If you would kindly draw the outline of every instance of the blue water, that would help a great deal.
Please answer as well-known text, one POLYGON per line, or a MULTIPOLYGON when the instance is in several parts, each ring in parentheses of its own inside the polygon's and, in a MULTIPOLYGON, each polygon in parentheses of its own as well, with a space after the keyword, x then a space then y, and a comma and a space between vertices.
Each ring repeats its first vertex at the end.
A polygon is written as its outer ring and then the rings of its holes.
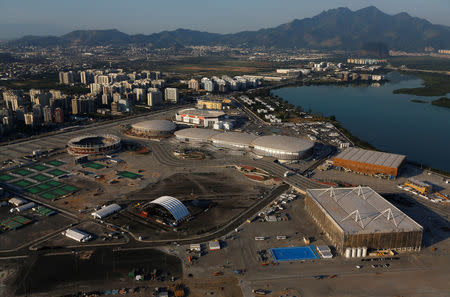
POLYGON ((435 168, 450 171, 450 109, 429 104, 410 102, 411 98, 429 102, 440 97, 426 97, 402 94, 393 94, 392 91, 401 88, 412 88, 421 86, 422 80, 412 76, 407 76, 396 73, 390 73, 387 77, 390 81, 379 87, 373 87, 352 85, 346 86, 334 86, 330 85, 291 87, 274 90, 272 93, 297 106, 301 106, 304 111, 311 110, 315 113, 321 113, 326 116, 334 115, 339 122, 355 136, 370 143, 378 149, 389 152, 407 155, 407 159, 435 168))
POLYGON ((271 254, 275 261, 285 261, 302 260, 315 259, 319 259, 318 255, 314 252, 314 247, 312 246, 306 246, 304 247, 293 247, 279 248, 275 248, 269 249, 271 254))

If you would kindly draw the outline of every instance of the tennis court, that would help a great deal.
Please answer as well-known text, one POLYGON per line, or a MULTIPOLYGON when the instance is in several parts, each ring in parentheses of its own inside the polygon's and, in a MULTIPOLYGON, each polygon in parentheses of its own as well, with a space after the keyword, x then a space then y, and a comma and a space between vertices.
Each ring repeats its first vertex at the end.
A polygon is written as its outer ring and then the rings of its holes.
POLYGON ((34 186, 29 188, 28 187, 27 191, 32 194, 37 194, 43 192, 44 190, 38 187, 34 186))
POLYGON ((277 262, 284 261, 307 260, 314 259, 320 259, 318 255, 314 251, 314 246, 307 246, 303 247, 291 247, 277 248, 273 248, 269 249, 273 259, 277 262))
POLYGON ((52 170, 47 172, 47 173, 52 175, 55 176, 60 176, 68 173, 66 172, 58 169, 54 169, 52 170))
POLYGON ((51 178, 47 176, 42 174, 38 174, 36 175, 30 177, 30 178, 39 182, 43 182, 48 180, 51 178))
POLYGON ((51 193, 45 192, 47 193, 43 193, 39 195, 41 197, 45 199, 52 200, 57 198, 57 196, 51 193))
POLYGON ((46 191, 52 189, 53 187, 49 185, 45 184, 40 184, 35 187, 38 188, 42 190, 42 191, 46 191))
POLYGON ((15 170, 13 173, 23 176, 26 176, 31 174, 34 172, 29 171, 31 170, 25 169, 22 168, 22 169, 15 170))
POLYGON ((31 166, 30 168, 35 170, 38 171, 43 171, 49 169, 50 167, 43 165, 39 164, 37 165, 31 166))
POLYGON ((117 174, 118 176, 131 179, 136 179, 142 177, 142 175, 127 171, 119 171, 117 174))
POLYGON ((91 168, 97 170, 105 168, 106 166, 102 164, 94 162, 89 163, 85 164, 84 163, 83 168, 91 168))
POLYGON ((80 190, 79 188, 71 185, 65 185, 62 187, 60 188, 63 189, 65 191, 70 192, 72 193, 80 190))
POLYGON ((3 174, 1 175, 0 176, 0 181, 4 181, 5 182, 9 181, 13 179, 14 179, 16 178, 12 176, 7 174, 3 174))
POLYGON ((13 185, 17 187, 24 188, 28 187, 32 185, 34 185, 34 183, 30 181, 26 180, 20 180, 12 184, 13 185))
POLYGON ((52 180, 44 184, 49 186, 52 187, 58 187, 62 185, 63 183, 56 181, 52 180))
POLYGON ((46 164, 53 165, 51 166, 57 167, 62 165, 66 163, 58 160, 53 160, 51 161, 46 162, 46 164))

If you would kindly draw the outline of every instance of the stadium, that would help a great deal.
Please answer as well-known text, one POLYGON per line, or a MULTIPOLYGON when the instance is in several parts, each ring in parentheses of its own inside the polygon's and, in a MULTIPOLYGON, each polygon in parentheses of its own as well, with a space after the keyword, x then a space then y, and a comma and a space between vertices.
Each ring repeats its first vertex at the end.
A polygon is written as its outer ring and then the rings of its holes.
POLYGON ((280 160, 291 160, 304 159, 308 157, 312 154, 312 150, 314 146, 314 142, 309 141, 301 138, 287 136, 274 135, 270 136, 265 136, 259 137, 252 141, 253 151, 256 155, 274 157, 280 160))
POLYGON ((221 111, 209 110, 205 109, 187 108, 189 109, 184 109, 177 112, 175 116, 177 122, 181 122, 188 125, 207 127, 213 127, 215 123, 219 122, 225 118, 225 113, 221 111))
POLYGON ((312 154, 312 150, 315 143, 304 139, 295 137, 274 135, 270 136, 263 136, 259 137, 253 134, 236 132, 220 132, 208 129, 196 128, 187 128, 175 132, 176 138, 181 141, 193 143, 211 143, 216 146, 238 150, 249 150, 258 155, 274 157, 280 160, 291 160, 304 159, 308 157, 312 154))
POLYGON ((185 220, 190 217, 190 212, 182 202, 175 198, 170 196, 162 196, 144 205, 142 209, 146 209, 141 212, 142 216, 151 218, 158 222, 172 226, 177 226, 179 222, 185 220))
POLYGON ((67 147, 68 152, 73 155, 83 155, 104 154, 108 154, 116 151, 121 148, 121 139, 117 136, 110 134, 99 134, 97 135, 91 134, 73 138, 68 142, 67 147))
POLYGON ((374 151, 351 147, 346 149, 335 157, 333 160, 333 166, 340 167, 364 174, 373 175, 382 174, 392 178, 397 176, 406 159, 406 156, 402 155, 374 151))
POLYGON ((420 250, 423 231, 423 227, 417 223, 369 187, 359 187, 349 188, 306 189, 305 207, 307 211, 322 230, 332 242, 338 251, 342 253, 348 248, 366 248, 370 250, 383 250, 387 249, 400 250, 420 250))
POLYGON ((147 121, 143 121, 132 125, 126 132, 126 134, 138 137, 145 138, 163 138, 171 136, 176 128, 176 125, 170 121, 164 120, 149 120, 147 121))

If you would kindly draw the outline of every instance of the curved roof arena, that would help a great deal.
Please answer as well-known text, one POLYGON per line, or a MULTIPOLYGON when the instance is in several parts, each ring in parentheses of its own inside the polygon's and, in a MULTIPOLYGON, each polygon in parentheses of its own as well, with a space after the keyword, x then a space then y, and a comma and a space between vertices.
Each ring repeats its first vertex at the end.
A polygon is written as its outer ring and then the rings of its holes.
POLYGON ((254 140, 258 137, 256 135, 248 133, 234 132, 226 132, 222 133, 219 133, 212 136, 211 139, 214 144, 226 144, 241 147, 249 147, 253 140, 254 140))
POLYGON ((190 108, 186 109, 180 110, 179 109, 178 114, 185 114, 197 117, 214 118, 219 117, 225 115, 225 113, 221 111, 212 110, 200 109, 193 108, 190 108))
POLYGON ((306 151, 310 149, 314 146, 314 142, 309 141, 305 139, 294 137, 278 135, 272 135, 268 136, 263 136, 259 137, 252 141, 252 145, 256 148, 266 150, 270 150, 286 152, 302 152, 306 151))
POLYGON ((159 205, 163 207, 170 212, 176 221, 178 221, 184 218, 190 214, 188 210, 182 202, 175 198, 170 196, 162 196, 158 198, 149 203, 151 204, 155 204, 159 205))
POLYGON ((148 121, 144 121, 133 124, 132 127, 133 129, 142 130, 146 130, 151 131, 149 130, 158 131, 171 131, 175 130, 176 126, 175 124, 170 121, 164 120, 146 120, 148 121))
POLYGON ((213 136, 221 132, 213 130, 210 129, 196 128, 187 128, 185 129, 179 130, 174 133, 177 138, 182 139, 187 139, 201 141, 207 141, 213 136))

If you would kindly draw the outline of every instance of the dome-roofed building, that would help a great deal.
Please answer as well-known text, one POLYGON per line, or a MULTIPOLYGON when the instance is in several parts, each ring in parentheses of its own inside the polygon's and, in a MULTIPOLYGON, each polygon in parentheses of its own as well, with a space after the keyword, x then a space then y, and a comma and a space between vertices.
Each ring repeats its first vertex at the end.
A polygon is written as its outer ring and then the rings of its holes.
POLYGON ((174 133, 176 138, 179 140, 187 142, 208 142, 212 136, 213 136, 220 133, 220 132, 209 129, 199 128, 189 128, 185 129, 179 130, 174 133))
POLYGON ((127 134, 139 137, 148 138, 160 138, 167 137, 173 134, 174 130, 176 129, 176 125, 172 122, 167 120, 148 120, 146 121, 139 122, 135 124, 132 124, 130 129, 126 131, 127 134))
POLYGON ((251 144, 257 137, 256 135, 248 133, 234 132, 226 132, 224 133, 219 133, 212 136, 211 139, 212 142, 215 146, 243 150, 249 149, 251 144))
POLYGON ((274 135, 270 136, 263 136, 259 137, 252 141, 253 151, 257 155, 274 157, 281 160, 291 160, 302 159, 308 157, 311 153, 315 143, 301 138, 288 136, 274 135))
POLYGON ((174 225, 190 216, 190 212, 182 202, 175 198, 170 196, 162 196, 154 200, 149 203, 149 207, 147 210, 151 212, 155 216, 159 217, 165 221, 170 223, 170 224, 174 225))

